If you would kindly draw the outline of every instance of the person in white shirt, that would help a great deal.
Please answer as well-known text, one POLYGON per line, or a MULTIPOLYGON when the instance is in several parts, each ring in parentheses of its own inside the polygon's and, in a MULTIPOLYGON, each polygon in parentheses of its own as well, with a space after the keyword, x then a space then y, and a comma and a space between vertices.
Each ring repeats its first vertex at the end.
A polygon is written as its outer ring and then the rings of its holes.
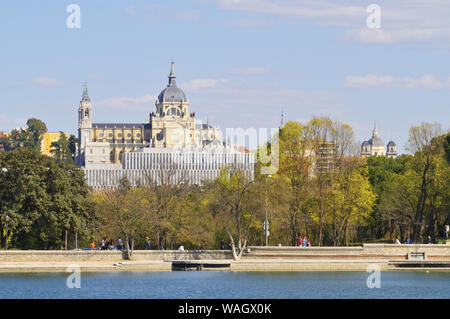
POLYGON ((177 249, 180 251, 184 251, 184 246, 182 245, 177 249))
POLYGON ((401 244, 400 240, 397 238, 396 240, 396 244, 401 244))

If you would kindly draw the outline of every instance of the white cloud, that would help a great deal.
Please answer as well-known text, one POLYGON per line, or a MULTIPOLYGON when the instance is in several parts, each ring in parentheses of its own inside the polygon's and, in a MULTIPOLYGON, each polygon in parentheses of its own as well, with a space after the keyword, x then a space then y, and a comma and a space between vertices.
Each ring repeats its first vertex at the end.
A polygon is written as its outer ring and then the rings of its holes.
POLYGON ((204 88, 209 88, 214 87, 219 84, 228 82, 228 80, 224 79, 199 78, 201 79, 194 79, 186 83, 180 85, 183 89, 190 90, 196 90, 204 88))
POLYGON ((344 38, 365 43, 378 43, 385 44, 399 42, 406 42, 411 41, 418 42, 436 39, 440 37, 446 37, 450 36, 450 30, 432 29, 415 29, 393 30, 371 29, 355 29, 344 32, 344 38))
POLYGON ((230 73, 235 74, 244 75, 263 74, 268 72, 269 71, 265 68, 257 66, 249 66, 251 67, 238 68, 232 69, 230 72, 230 73))
POLYGON ((336 16, 343 17, 351 17, 362 16, 366 13, 366 9, 358 5, 344 6, 326 1, 318 0, 313 1, 309 0, 297 1, 243 0, 219 0, 219 7, 226 10, 232 10, 245 11, 255 13, 271 14, 301 18, 312 18, 336 16))
POLYGON ((243 18, 245 19, 240 19, 232 20, 230 24, 231 26, 236 27, 244 27, 248 28, 251 27, 255 27, 270 26, 273 24, 272 21, 261 19, 247 18, 243 18))
POLYGON ((450 78, 442 82, 437 79, 431 75, 425 75, 419 78, 405 77, 401 78, 397 78, 391 75, 379 76, 373 74, 369 74, 364 76, 347 76, 345 79, 345 85, 349 87, 360 88, 373 88, 377 87, 386 88, 394 88, 417 89, 435 89, 450 88, 450 78))
POLYGON ((285 120, 289 118, 300 117, 309 118, 312 114, 337 116, 341 115, 342 102, 342 98, 334 93, 329 91, 307 91, 294 88, 290 89, 281 88, 276 86, 262 87, 249 87, 243 83, 227 83, 229 84, 205 88, 201 93, 197 94, 192 93, 191 102, 195 102, 195 108, 198 114, 207 114, 211 118, 220 118, 222 122, 228 123, 229 127, 247 126, 251 123, 261 123, 258 125, 275 125, 279 125, 281 110, 283 110, 285 115, 285 120), (239 116, 235 115, 237 111, 239 116))
POLYGON ((149 106, 153 104, 157 97, 153 95, 147 94, 140 97, 119 97, 107 98, 99 101, 96 105, 102 108, 120 109, 135 110, 145 110, 149 109, 149 106))
POLYGON ((47 77, 38 77, 33 80, 34 83, 41 86, 61 86, 62 84, 61 82, 55 79, 47 77))
POLYGON ((316 25, 326 27, 345 27, 344 34, 345 38, 355 42, 388 44, 402 42, 413 42, 420 43, 434 41, 438 45, 446 45, 444 40, 450 40, 450 6, 448 0, 378 0, 374 2, 381 7, 381 29, 367 29, 366 21, 370 13, 366 12, 369 2, 363 3, 359 0, 343 0, 339 1, 321 0, 218 0, 219 7, 223 10, 241 11, 253 15, 257 14, 265 17, 272 16, 295 19, 308 20, 316 25))

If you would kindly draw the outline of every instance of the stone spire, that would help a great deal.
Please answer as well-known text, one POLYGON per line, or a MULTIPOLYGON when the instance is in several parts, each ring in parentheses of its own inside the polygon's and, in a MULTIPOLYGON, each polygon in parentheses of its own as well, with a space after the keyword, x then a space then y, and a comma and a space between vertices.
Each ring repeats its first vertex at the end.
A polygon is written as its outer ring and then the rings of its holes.
POLYGON ((378 132, 376 126, 376 120, 374 123, 373 137, 378 137, 378 132))
POLYGON ((87 81, 83 86, 82 102, 83 101, 90 101, 90 98, 88 92, 88 86, 87 81))
POLYGON ((169 78, 168 87, 173 86, 171 87, 175 87, 177 86, 176 83, 176 76, 173 71, 174 62, 172 59, 171 64, 171 66, 170 73, 168 77, 169 78))

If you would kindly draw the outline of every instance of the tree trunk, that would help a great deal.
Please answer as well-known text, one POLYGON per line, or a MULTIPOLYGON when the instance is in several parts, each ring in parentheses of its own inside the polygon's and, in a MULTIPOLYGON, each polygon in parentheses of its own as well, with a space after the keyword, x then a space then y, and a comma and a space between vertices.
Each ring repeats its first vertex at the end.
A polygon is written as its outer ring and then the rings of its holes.
POLYGON ((131 239, 131 247, 130 244, 130 239, 127 234, 125 237, 126 241, 126 258, 129 260, 133 259, 132 258, 133 251, 134 245, 134 241, 135 240, 131 239))
POLYGON ((416 213, 414 217, 413 230, 413 238, 414 242, 416 242, 419 235, 422 224, 423 214, 424 212, 426 199, 428 195, 427 192, 427 173, 429 169, 430 165, 428 157, 423 171, 422 176, 421 190, 418 203, 417 204, 416 213))

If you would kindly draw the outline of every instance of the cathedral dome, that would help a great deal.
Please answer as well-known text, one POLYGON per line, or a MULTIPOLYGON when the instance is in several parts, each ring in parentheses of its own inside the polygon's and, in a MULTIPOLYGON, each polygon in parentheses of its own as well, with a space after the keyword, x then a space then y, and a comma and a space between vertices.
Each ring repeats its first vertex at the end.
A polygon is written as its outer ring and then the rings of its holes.
POLYGON ((168 87, 161 91, 161 92, 158 97, 158 100, 160 103, 165 102, 183 102, 187 101, 187 99, 184 93, 180 88, 171 86, 168 86, 168 87))
POLYGON ((166 88, 162 90, 158 96, 158 102, 162 103, 165 102, 186 102, 187 100, 185 93, 176 85, 176 77, 174 73, 173 72, 173 64, 172 62, 170 73, 168 77, 170 79, 166 88))
POLYGON ((378 146, 383 146, 384 148, 384 143, 381 138, 377 137, 379 136, 375 136, 373 137, 368 141, 370 145, 377 147, 378 146))
POLYGON ((380 137, 379 139, 377 128, 376 130, 376 126, 373 131, 373 133, 372 138, 367 142, 373 147, 384 147, 384 143, 380 137))
POLYGON ((391 146, 396 146, 395 142, 393 141, 391 141, 386 145, 391 146))

